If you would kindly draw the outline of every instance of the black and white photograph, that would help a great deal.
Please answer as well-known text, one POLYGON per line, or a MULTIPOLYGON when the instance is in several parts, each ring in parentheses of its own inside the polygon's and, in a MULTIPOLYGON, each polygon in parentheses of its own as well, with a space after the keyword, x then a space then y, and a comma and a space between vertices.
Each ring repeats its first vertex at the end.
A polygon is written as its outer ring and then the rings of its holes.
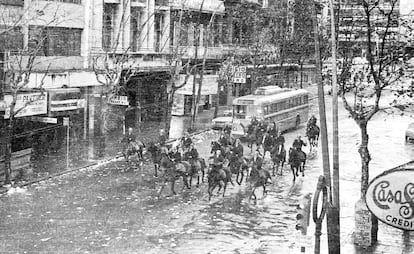
POLYGON ((414 254, 414 0, 0 0, 0 253, 11 254, 104 254, 340 254, 414 254))

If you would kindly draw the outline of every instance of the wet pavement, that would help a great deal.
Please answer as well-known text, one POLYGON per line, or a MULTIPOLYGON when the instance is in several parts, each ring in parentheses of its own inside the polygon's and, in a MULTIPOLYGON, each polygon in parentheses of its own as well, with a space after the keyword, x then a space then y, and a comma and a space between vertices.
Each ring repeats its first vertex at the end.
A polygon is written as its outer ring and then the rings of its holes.
MULTIPOLYGON (((180 181, 176 186, 177 195, 171 196, 170 190, 166 187, 160 198, 155 197, 160 185, 159 180, 153 177, 152 164, 147 164, 141 169, 120 159, 111 163, 65 175, 21 189, 16 189, 0 197, 0 253, 36 253, 40 252, 61 253, 299 253, 299 247, 295 242, 296 206, 303 195, 315 190, 317 179, 321 172, 321 150, 309 157, 304 176, 293 183, 290 171, 285 167, 283 175, 273 178, 267 196, 262 199, 260 188, 256 192, 259 198, 258 202, 248 201, 249 188, 246 184, 229 186, 224 198, 215 196, 208 202, 205 183, 201 188, 183 189, 180 181)), ((360 160, 357 151, 359 143, 359 129, 340 105, 340 147, 341 241, 344 253, 410 253, 414 236, 404 238, 398 231, 380 223, 379 241, 385 243, 396 243, 387 249, 357 250, 353 247, 351 234, 354 227, 354 206, 359 197, 360 177, 360 160), (391 234, 397 238, 387 238, 391 234)), ((383 171, 414 159, 414 143, 406 144, 404 140, 405 127, 413 120, 409 116, 378 114, 368 127, 372 160, 370 167, 371 178, 383 171)), ((209 142, 217 138, 217 132, 210 131, 195 137, 199 153, 206 158, 209 154, 209 142)), ((298 134, 304 134, 304 127, 285 133, 288 146, 298 134)), ((322 253, 327 253, 326 234, 326 223, 323 223, 322 253)), ((314 234, 314 225, 311 221, 308 234, 314 234)), ((328 128, 331 121, 328 114, 328 128)), ((265 167, 271 166, 267 160, 265 167)))

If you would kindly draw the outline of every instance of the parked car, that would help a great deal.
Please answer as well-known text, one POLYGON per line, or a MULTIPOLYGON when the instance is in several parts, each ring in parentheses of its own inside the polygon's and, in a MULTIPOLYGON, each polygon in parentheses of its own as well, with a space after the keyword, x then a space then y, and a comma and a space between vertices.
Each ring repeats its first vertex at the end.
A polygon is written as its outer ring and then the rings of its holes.
POLYGON ((411 122, 406 130, 405 135, 405 139, 407 142, 411 140, 414 140, 414 121, 412 124, 411 122))
POLYGON ((227 125, 231 125, 232 123, 232 111, 230 110, 225 110, 221 115, 213 119, 212 120, 212 129, 222 129, 227 125))

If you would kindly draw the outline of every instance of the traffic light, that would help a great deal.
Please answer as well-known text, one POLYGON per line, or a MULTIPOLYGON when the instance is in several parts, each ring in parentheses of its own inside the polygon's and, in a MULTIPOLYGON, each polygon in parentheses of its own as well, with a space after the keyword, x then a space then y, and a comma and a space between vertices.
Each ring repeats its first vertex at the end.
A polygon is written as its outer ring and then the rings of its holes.
POLYGON ((303 198, 303 199, 300 204, 298 204, 296 208, 297 212, 296 218, 297 222, 295 226, 296 230, 300 230, 303 235, 306 235, 307 229, 309 225, 310 209, 311 200, 309 195, 308 195, 303 198))

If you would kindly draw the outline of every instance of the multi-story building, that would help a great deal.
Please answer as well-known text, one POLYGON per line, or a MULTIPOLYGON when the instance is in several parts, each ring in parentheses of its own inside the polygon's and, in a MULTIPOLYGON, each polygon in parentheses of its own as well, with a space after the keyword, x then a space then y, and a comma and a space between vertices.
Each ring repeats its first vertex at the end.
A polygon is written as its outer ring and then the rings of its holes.
MULTIPOLYGON (((342 0, 340 1, 336 1, 335 8, 337 19, 338 43, 340 47, 352 48, 354 49, 353 56, 366 56, 366 47, 356 47, 355 45, 363 43, 367 41, 367 36, 368 32, 366 20, 367 16, 363 6, 360 1, 354 0, 342 0)), ((399 25, 400 10, 399 5, 399 0, 379 0, 376 6, 371 5, 370 17, 371 27, 372 28, 371 35, 374 50, 377 50, 381 36, 387 31, 387 35, 392 41, 398 39, 399 25), (391 13, 390 22, 387 21, 386 13, 391 13)), ((330 31, 329 21, 327 22, 328 28, 327 30, 330 31)))
MULTIPOLYGON (((107 56, 112 59, 126 55, 134 70, 132 75, 117 93, 119 100, 111 100, 115 104, 110 109, 110 129, 122 129, 122 125, 133 126, 139 121, 162 116, 166 92, 166 85, 171 76, 171 55, 176 48, 181 52, 178 60, 184 63, 200 64, 206 48, 206 68, 203 83, 201 104, 206 108, 210 107, 217 90, 216 74, 221 57, 225 32, 223 28, 224 4, 219 0, 210 1, 124 0, 0 0, 0 8, 3 21, 9 19, 8 23, 0 25, 1 74, 11 64, 11 60, 19 56, 26 60, 27 49, 37 49, 35 61, 25 93, 42 86, 48 93, 48 108, 16 119, 30 129, 35 125, 40 128, 57 126, 52 139, 63 137, 60 127, 64 117, 71 118, 73 137, 100 135, 97 127, 102 103, 105 86, 97 80, 96 64, 107 56), (33 123, 33 115, 58 119, 56 123, 33 123), (181 12, 185 18, 179 26, 177 22, 181 12)), ((182 111, 189 111, 188 106, 191 101, 190 84, 177 91, 177 97, 182 103, 182 111)), ((2 81, 2 96, 8 93, 2 81)), ((6 111, 6 105, 0 111, 6 111)))

